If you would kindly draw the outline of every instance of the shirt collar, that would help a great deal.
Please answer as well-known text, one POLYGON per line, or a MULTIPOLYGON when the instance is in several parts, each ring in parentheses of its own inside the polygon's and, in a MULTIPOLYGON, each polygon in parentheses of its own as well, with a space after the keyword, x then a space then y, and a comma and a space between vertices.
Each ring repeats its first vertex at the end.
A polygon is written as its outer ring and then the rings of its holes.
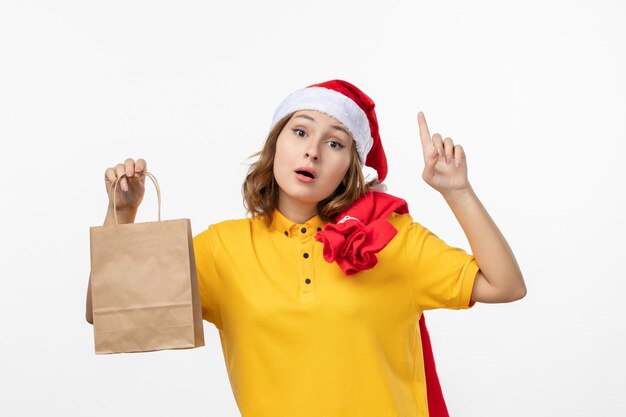
POLYGON ((302 224, 296 223, 287 218, 276 208, 273 213, 272 224, 272 228, 278 231, 288 237, 314 235, 324 227, 324 223, 319 215, 316 215, 302 224))

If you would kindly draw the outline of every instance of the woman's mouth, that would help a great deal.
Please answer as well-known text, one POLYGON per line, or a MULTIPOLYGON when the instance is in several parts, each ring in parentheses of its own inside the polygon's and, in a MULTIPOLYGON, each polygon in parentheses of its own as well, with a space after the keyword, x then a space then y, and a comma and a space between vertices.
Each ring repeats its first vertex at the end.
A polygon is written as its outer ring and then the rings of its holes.
POLYGON ((296 170, 295 171, 295 175, 298 180, 305 182, 310 183, 315 181, 315 172, 309 169, 298 169, 296 170))

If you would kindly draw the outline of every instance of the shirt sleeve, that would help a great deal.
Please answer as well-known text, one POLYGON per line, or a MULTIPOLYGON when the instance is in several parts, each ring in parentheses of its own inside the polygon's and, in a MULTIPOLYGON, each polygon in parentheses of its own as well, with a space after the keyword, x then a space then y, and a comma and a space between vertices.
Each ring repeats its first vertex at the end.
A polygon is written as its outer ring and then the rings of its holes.
POLYGON ((218 307, 217 286, 217 271, 214 259, 214 250, 211 226, 208 229, 200 233, 193 238, 194 251, 196 264, 199 292, 203 319, 213 323, 218 329, 222 329, 218 307))
POLYGON ((411 222, 408 226, 405 245, 406 265, 415 304, 417 309, 424 310, 441 308, 454 309, 465 309, 473 307, 475 301, 471 302, 471 295, 475 278, 479 268, 473 255, 460 248, 450 246, 432 232, 417 222, 411 222))

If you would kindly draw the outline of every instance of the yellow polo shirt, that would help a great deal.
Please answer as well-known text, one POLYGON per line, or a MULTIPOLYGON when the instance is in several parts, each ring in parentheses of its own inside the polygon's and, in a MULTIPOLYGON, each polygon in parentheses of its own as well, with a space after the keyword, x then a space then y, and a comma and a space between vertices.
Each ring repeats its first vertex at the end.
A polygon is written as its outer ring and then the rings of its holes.
POLYGON ((276 210, 271 227, 267 228, 260 217, 224 221, 211 226, 193 238, 203 316, 218 329, 229 379, 236 402, 243 417, 429 417, 422 350, 418 321, 423 310, 439 308, 460 309, 469 308, 474 279, 479 268, 473 256, 462 249, 449 246, 406 214, 392 214, 388 219, 399 232, 378 255, 379 263, 372 269, 347 277, 337 265, 323 260, 322 244, 314 239, 315 232, 324 225, 318 215, 303 224, 293 223, 276 210))

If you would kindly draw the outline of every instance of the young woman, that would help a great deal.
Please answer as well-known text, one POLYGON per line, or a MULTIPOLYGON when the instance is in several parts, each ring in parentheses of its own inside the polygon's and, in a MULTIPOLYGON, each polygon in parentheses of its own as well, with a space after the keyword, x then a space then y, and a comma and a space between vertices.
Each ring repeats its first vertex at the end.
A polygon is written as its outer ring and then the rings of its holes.
MULTIPOLYGON (((203 317, 218 328, 231 387, 243 417, 321 416, 436 417, 448 416, 436 372, 422 311, 435 308, 466 309, 478 302, 495 303, 517 301, 526 295, 525 283, 512 251, 469 184, 464 149, 438 134, 431 137, 423 113, 417 113, 425 165, 422 178, 443 195, 468 238, 473 254, 447 244, 410 217, 406 201, 381 191, 388 167, 379 134, 374 102, 357 87, 343 80, 330 80, 292 92, 277 107, 265 145, 251 166, 243 186, 245 205, 252 217, 215 223, 193 238, 203 317)), ((111 185, 121 175, 117 198, 121 222, 133 222, 144 192, 146 161, 129 159, 105 171, 107 191, 112 202, 111 185)), ((87 320, 92 321, 88 290, 87 320)), ((110 208, 105 225, 114 222, 110 208)))

